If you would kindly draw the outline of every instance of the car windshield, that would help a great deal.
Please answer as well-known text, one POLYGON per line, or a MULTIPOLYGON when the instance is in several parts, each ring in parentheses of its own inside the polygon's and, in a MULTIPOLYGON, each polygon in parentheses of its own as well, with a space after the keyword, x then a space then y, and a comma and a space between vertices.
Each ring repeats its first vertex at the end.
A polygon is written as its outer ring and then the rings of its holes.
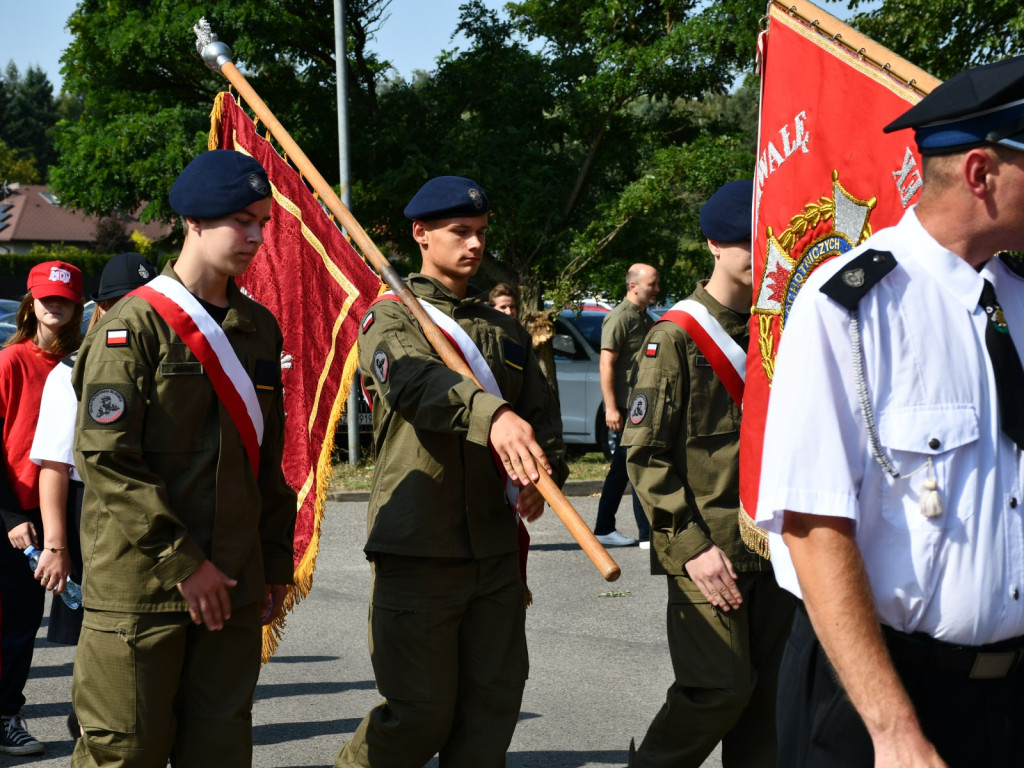
POLYGON ((578 315, 573 314, 571 318, 578 329, 583 335, 594 350, 600 350, 601 346, 601 330, 602 322, 607 315, 607 312, 599 312, 585 311, 578 315))

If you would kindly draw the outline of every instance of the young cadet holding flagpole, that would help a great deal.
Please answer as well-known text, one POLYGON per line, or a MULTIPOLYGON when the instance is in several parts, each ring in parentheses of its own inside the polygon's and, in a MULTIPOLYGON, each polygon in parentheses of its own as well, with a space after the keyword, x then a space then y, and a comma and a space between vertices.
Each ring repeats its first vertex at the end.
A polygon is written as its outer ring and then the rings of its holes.
POLYGON ((85 485, 82 521, 85 614, 73 679, 73 704, 84 731, 73 755, 72 766, 164 767, 168 759, 183 766, 250 766, 252 748, 251 707, 261 657, 261 626, 276 618, 293 572, 292 547, 296 499, 281 471, 284 420, 280 361, 283 337, 271 312, 242 294, 233 281, 256 256, 271 211, 270 186, 263 168, 252 157, 217 149, 199 156, 177 178, 170 195, 171 206, 184 217, 185 241, 179 258, 169 263, 162 274, 118 303, 84 342, 72 378, 80 404, 75 459, 85 485))
POLYGON ((481 384, 446 367, 407 308, 397 300, 380 299, 363 318, 358 352, 372 398, 377 461, 369 507, 367 553, 373 572, 370 618, 371 658, 382 702, 372 709, 336 757, 335 768, 419 768, 439 752, 442 765, 501 768, 517 722, 528 669, 525 621, 527 598, 522 564, 528 539, 516 516, 528 522, 544 513, 544 500, 534 484, 541 472, 551 472, 559 484, 567 477, 557 402, 532 351, 532 340, 522 324, 469 295, 469 281, 482 263, 490 204, 482 189, 470 179, 445 175, 427 181, 405 209, 422 257, 422 273, 409 276, 408 287, 466 359, 481 384))

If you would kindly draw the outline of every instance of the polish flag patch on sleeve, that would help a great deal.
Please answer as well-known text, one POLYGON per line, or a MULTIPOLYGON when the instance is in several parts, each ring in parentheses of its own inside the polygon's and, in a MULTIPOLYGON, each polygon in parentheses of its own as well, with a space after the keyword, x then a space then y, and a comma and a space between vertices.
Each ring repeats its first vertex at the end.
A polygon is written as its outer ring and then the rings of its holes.
POLYGON ((112 329, 106 331, 106 347, 123 347, 129 345, 129 333, 127 329, 112 329))
POLYGON ((649 358, 653 358, 657 356, 659 347, 659 343, 655 342, 651 342, 647 344, 645 352, 645 357, 649 358))

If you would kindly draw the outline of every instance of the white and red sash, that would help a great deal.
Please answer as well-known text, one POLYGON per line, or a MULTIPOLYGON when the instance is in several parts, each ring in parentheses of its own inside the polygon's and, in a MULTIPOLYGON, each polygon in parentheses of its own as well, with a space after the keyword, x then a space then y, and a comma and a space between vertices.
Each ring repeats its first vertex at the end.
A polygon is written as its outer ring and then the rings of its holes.
POLYGON ((202 365, 216 393, 239 431, 255 476, 259 475, 260 451, 264 429, 263 417, 253 382, 242 365, 223 330, 185 286, 168 276, 161 275, 130 293, 148 302, 189 348, 202 365))
POLYGON ((692 299, 686 299, 679 302, 663 314, 660 321, 672 321, 685 330, 690 336, 736 403, 742 407, 746 368, 746 351, 729 336, 704 305, 692 299))
MULTIPOLYGON (((474 342, 455 320, 420 298, 419 303, 439 328, 452 343, 456 350, 469 366, 477 380, 488 393, 503 399, 504 397, 491 370, 482 354, 474 342)), ((508 480, 503 464, 496 458, 496 464, 506 483, 506 496, 513 508, 520 489, 508 480)), ((399 297, 389 290, 374 302, 387 299, 400 301, 399 297)))

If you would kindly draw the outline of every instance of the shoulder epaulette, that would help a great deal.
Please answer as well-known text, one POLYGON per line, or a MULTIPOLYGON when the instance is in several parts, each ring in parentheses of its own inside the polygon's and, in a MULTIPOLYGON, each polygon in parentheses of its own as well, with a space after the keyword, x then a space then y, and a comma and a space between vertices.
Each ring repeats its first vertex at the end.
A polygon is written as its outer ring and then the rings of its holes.
POLYGON ((878 282, 897 266, 897 261, 892 253, 870 249, 855 258, 825 283, 821 288, 822 292, 848 310, 855 310, 859 302, 878 282))
POLYGON ((998 254, 998 258, 1008 269, 1019 277, 1024 278, 1024 255, 1019 252, 1011 252, 1005 251, 998 254))
POLYGON ((73 368, 77 359, 78 354, 78 350, 75 350, 62 358, 60 362, 65 365, 73 368))

